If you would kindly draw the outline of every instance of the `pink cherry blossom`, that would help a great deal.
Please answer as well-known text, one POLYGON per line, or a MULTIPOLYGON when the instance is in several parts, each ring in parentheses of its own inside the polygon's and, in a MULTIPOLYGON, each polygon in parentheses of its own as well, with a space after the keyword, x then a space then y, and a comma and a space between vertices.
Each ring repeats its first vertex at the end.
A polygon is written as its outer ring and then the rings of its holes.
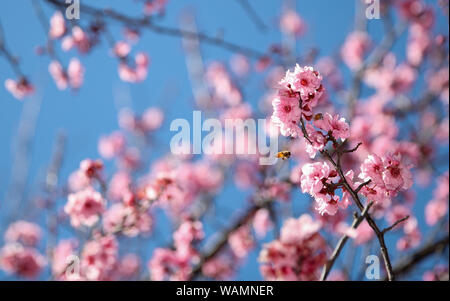
POLYGON ((371 44, 371 40, 367 33, 360 31, 355 31, 348 35, 341 49, 341 56, 343 60, 350 68, 350 69, 354 70, 360 67, 364 59, 365 54, 367 53, 370 48, 371 44))
POLYGON ((300 36, 304 34, 306 29, 306 25, 304 21, 302 19, 295 11, 292 10, 288 10, 282 14, 280 21, 280 27, 281 31, 287 34, 295 36, 300 36))
POLYGON ((76 58, 72 58, 69 63, 67 71, 67 73, 69 80, 70 85, 73 89, 77 89, 81 87, 83 83, 85 70, 80 61, 76 58))
POLYGON ((211 278, 215 280, 226 280, 230 278, 234 273, 234 268, 235 260, 232 256, 220 255, 221 256, 216 256, 205 263, 202 268, 202 273, 207 277, 211 278))
POLYGON ((98 146, 98 150, 101 156, 107 159, 110 159, 115 157, 119 155, 124 149, 126 143, 124 135, 120 132, 116 131, 107 136, 102 136, 99 141, 98 146))
POLYGON ((164 115, 163 111, 158 108, 154 107, 153 107, 146 109, 142 116, 142 126, 145 131, 152 131, 156 130, 160 128, 162 124, 164 119, 164 115))
POLYGON ((281 230, 281 236, 279 240, 275 240, 265 245, 260 253, 259 257, 261 273, 265 279, 270 281, 277 280, 291 281, 306 280, 317 280, 321 269, 326 260, 327 250, 326 243, 318 231, 320 230, 320 223, 315 222, 309 215, 305 214, 296 219, 289 219, 283 226, 281 230))
POLYGON ((425 215, 427 224, 432 226, 436 224, 448 211, 449 205, 448 207, 449 191, 449 175, 446 171, 438 180, 438 185, 432 194, 434 195, 433 199, 429 202, 425 208, 425 215))
POLYGON ((409 29, 409 35, 407 49, 407 57, 409 62, 414 66, 419 66, 421 62, 422 62, 426 52, 429 47, 431 43, 431 38, 430 40, 429 34, 423 27, 417 24, 412 24, 409 29))
POLYGON ((266 234, 273 226, 273 224, 270 218, 270 213, 268 209, 263 208, 258 210, 255 214, 253 218, 253 222, 252 224, 257 236, 261 238, 263 238, 266 234))
POLYGON ((130 53, 131 49, 130 45, 127 42, 123 41, 118 41, 114 46, 113 51, 114 55, 120 58, 124 58, 130 53))
POLYGON ((296 65, 293 71, 288 70, 284 78, 280 82, 281 85, 296 92, 299 92, 302 100, 304 101, 304 104, 310 106, 311 108, 316 106, 320 98, 324 91, 322 84, 322 76, 312 67, 307 66, 303 67, 296 65))
POLYGON ((374 236, 374 232, 373 230, 367 222, 365 219, 356 229, 356 236, 354 239, 354 244, 357 245, 361 245, 366 243, 371 240, 374 236))
POLYGON ((70 221, 73 227, 79 227, 83 225, 85 226, 92 227, 99 219, 99 215, 105 211, 105 201, 99 192, 95 191, 91 186, 85 189, 76 193, 69 194, 67 203, 64 208, 65 213, 70 216, 70 221))
POLYGON ((309 194, 314 197, 316 204, 316 209, 321 214, 335 215, 339 207, 346 208, 350 202, 347 197, 340 201, 340 197, 334 193, 338 186, 331 181, 337 177, 337 172, 331 169, 329 165, 325 162, 317 162, 315 163, 309 163, 302 166, 301 185, 302 191, 309 194))
POLYGON ((123 81, 128 82, 136 83, 144 81, 146 79, 148 71, 149 59, 146 53, 140 52, 135 55, 134 61, 134 67, 131 67, 127 62, 121 62, 119 65, 119 76, 123 81))
POLYGON ((21 220, 20 220, 11 224, 6 231, 4 237, 5 241, 12 242, 20 242, 26 245, 30 246, 34 246, 38 243, 41 238, 42 234, 42 230, 37 224, 21 220))
POLYGON ((106 233, 121 233, 125 235, 130 237, 134 237, 141 233, 147 234, 152 230, 153 220, 147 212, 139 212, 138 209, 130 206, 126 206, 121 203, 114 204, 108 209, 107 209, 103 215, 103 228, 106 233))
POLYGON ((68 277, 72 279, 80 279, 79 270, 72 264, 77 264, 73 260, 77 254, 76 248, 78 244, 75 240, 71 239, 61 240, 56 246, 53 250, 51 265, 52 273, 56 279, 61 280, 71 280, 66 278, 68 277))
POLYGON ((393 155, 389 153, 381 158, 376 155, 369 155, 368 157, 361 166, 361 172, 359 177, 365 181, 371 180, 372 183, 378 188, 379 192, 386 194, 388 196, 396 196, 399 191, 408 189, 413 185, 411 171, 412 166, 404 164, 402 161, 401 155, 397 154, 393 155))
POLYGON ((66 32, 66 28, 65 21, 64 17, 60 11, 56 11, 53 15, 50 20, 50 27, 49 34, 50 38, 54 39, 58 39, 62 37, 66 32))
POLYGON ((299 125, 301 114, 301 110, 299 107, 299 103, 298 99, 295 94, 291 94, 288 90, 280 90, 278 96, 272 101, 273 107, 273 112, 271 120, 276 126, 280 127, 280 131, 283 136, 288 136, 297 137, 301 135, 301 131, 299 125))
POLYGON ((21 100, 30 95, 34 93, 34 87, 25 79, 23 78, 18 81, 16 81, 12 79, 7 79, 5 82, 5 88, 16 98, 20 100, 21 100))
POLYGON ((331 132, 332 136, 336 139, 340 139, 344 140, 350 137, 349 126, 344 117, 340 118, 338 114, 333 116, 329 113, 325 113, 322 119, 316 120, 314 123, 315 126, 327 132, 331 132))
POLYGON ((13 273, 23 277, 29 278, 33 278, 39 275, 43 268, 46 262, 44 257, 33 248, 26 248, 19 244, 15 243, 11 243, 4 246, 0 251, 0 268, 9 273, 13 273))
POLYGON ((92 46, 92 43, 88 35, 83 29, 78 26, 74 26, 72 29, 72 34, 63 38, 61 46, 64 51, 68 51, 75 47, 77 48, 79 52, 83 54, 89 52, 92 46))
POLYGON ((238 258, 243 258, 247 256, 250 251, 254 248, 254 241, 249 226, 244 225, 230 234, 228 241, 230 247, 234 254, 238 258))
POLYGON ((315 158, 316 154, 321 151, 325 148, 327 142, 327 138, 324 136, 322 132, 315 130, 313 126, 312 125, 308 123, 305 128, 308 135, 309 139, 306 144, 306 151, 311 159, 315 158))
POLYGON ((236 54, 231 58, 230 62, 230 66, 233 72, 238 76, 242 77, 248 74, 250 70, 250 64, 247 57, 241 54, 236 54))
POLYGON ((168 0, 146 0, 144 6, 144 13, 147 15, 159 14, 164 13, 165 8, 167 4, 168 0))
POLYGON ((81 272, 87 280, 111 280, 110 277, 111 273, 115 269, 118 262, 118 243, 113 235, 103 236, 95 235, 93 240, 86 243, 81 254, 81 272))
POLYGON ((122 279, 129 279, 134 277, 138 275, 139 271, 141 268, 141 261, 138 255, 133 253, 128 253, 123 256, 120 260, 118 268, 117 268, 119 276, 122 279))
POLYGON ((67 73, 65 72, 63 67, 62 66, 59 61, 53 60, 49 65, 48 69, 55 82, 59 90, 64 90, 68 87, 69 81, 67 73))

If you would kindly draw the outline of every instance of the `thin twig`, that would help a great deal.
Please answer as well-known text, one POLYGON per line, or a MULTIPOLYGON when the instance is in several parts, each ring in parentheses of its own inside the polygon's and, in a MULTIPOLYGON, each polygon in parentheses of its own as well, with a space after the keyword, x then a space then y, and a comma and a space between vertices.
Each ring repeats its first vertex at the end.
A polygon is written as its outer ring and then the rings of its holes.
MULTIPOLYGON (((349 237, 348 235, 343 235, 340 239, 333 252, 329 260, 328 260, 323 268, 322 273, 320 279, 322 281, 326 280, 326 279, 330 272, 336 260, 339 256, 349 237)), ((368 212, 372 206, 373 205, 373 201, 369 203, 368 203, 362 212, 360 216, 355 216, 351 228, 356 229, 365 218, 368 212)))
POLYGON ((381 231, 382 233, 383 234, 384 234, 389 231, 396 227, 399 224, 407 220, 410 216, 409 215, 405 217, 400 219, 390 226, 386 228, 381 231))

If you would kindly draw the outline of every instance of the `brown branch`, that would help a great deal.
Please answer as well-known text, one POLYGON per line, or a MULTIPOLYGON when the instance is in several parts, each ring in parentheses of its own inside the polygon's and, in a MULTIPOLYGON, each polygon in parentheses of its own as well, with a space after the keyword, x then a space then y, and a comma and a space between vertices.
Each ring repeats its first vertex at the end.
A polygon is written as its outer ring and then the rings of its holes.
POLYGON ((438 252, 445 250, 449 243, 449 236, 448 232, 446 236, 438 240, 429 243, 425 245, 416 251, 411 255, 405 258, 395 265, 393 271, 397 276, 402 275, 407 273, 411 270, 418 264, 430 256, 438 252))
POLYGON ((259 30, 263 32, 267 30, 267 26, 266 25, 263 21, 258 15, 254 9, 247 0, 237 0, 237 1, 242 7, 248 16, 250 20, 252 20, 259 30))
MULTIPOLYGON (((146 17, 142 18, 138 17, 134 18, 110 9, 99 9, 81 3, 80 8, 81 12, 95 17, 99 17, 108 19, 119 22, 130 27, 138 27, 145 28, 155 33, 169 36, 189 38, 190 39, 197 39, 208 44, 216 46, 236 52, 238 52, 257 59, 267 55, 257 50, 242 46, 225 40, 220 37, 215 37, 202 33, 196 33, 181 29, 158 25, 153 23, 151 19, 146 17)), ((54 0, 43 0, 60 9, 64 9, 66 7, 64 1, 54 0)))
POLYGON ((227 229, 226 229, 214 243, 212 243, 212 247, 208 248, 202 255, 198 264, 194 267, 188 280, 193 280, 201 274, 203 265, 209 260, 213 258, 217 254, 227 245, 230 234, 239 228, 247 223, 250 218, 254 215, 256 211, 260 209, 269 204, 273 200, 268 200, 259 204, 256 204, 251 207, 227 229))
POLYGON ((399 224, 407 220, 410 216, 409 215, 396 221, 395 223, 388 227, 382 230, 381 232, 384 234, 389 231, 396 227, 399 224))
POLYGON ((16 75, 19 79, 24 79, 25 77, 19 67, 19 63, 17 58, 9 51, 6 45, 5 36, 5 34, 1 22, 0 24, 0 56, 4 56, 7 61, 16 75))
MULTIPOLYGON (((326 279, 330 272, 336 260, 339 256, 345 244, 349 238, 349 236, 345 235, 343 235, 340 239, 333 252, 330 258, 323 267, 322 272, 320 279, 322 281, 326 280, 326 279)), ((362 212, 360 216, 356 215, 353 221, 351 228, 356 229, 364 219, 365 219, 368 212, 372 206, 374 202, 369 202, 362 212)))

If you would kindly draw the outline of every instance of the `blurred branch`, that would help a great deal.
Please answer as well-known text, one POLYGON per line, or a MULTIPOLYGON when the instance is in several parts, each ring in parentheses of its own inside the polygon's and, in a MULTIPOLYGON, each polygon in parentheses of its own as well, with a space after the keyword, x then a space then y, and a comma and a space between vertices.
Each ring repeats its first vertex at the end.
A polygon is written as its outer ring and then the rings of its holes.
POLYGON ((28 178, 29 166, 33 145, 33 138, 34 140, 36 126, 40 110, 42 100, 42 96, 37 96, 30 101, 25 102, 23 108, 16 138, 16 146, 13 152, 14 156, 11 169, 11 180, 7 195, 7 200, 11 214, 8 218, 12 219, 16 218, 20 213, 20 209, 25 198, 26 187, 28 178))
POLYGON ((259 204, 256 204, 251 207, 240 217, 227 229, 221 233, 217 239, 212 243, 210 247, 207 247, 201 256, 200 261, 193 269, 190 276, 188 280, 193 280, 201 274, 203 265, 209 260, 213 258, 217 254, 227 245, 228 239, 231 233, 247 223, 250 218, 260 209, 266 206, 272 202, 272 200, 267 200, 259 204))
POLYGON ((237 0, 237 1, 241 6, 248 16, 250 20, 254 23, 259 30, 263 32, 267 31, 267 27, 265 23, 263 21, 258 15, 254 9, 250 4, 248 0, 237 0))
POLYGON ((17 58, 8 50, 6 43, 5 33, 2 26, 1 21, 0 23, 0 56, 3 55, 6 59, 15 73, 18 78, 24 78, 24 76, 19 67, 19 63, 17 58))
MULTIPOLYGON (((128 26, 136 28, 145 28, 155 33, 170 36, 201 40, 202 42, 219 47, 230 50, 234 52, 239 52, 254 58, 260 58, 265 56, 265 54, 257 50, 246 47, 224 40, 220 37, 215 37, 202 33, 197 33, 181 29, 158 25, 152 22, 151 18, 131 17, 110 9, 98 9, 81 3, 80 10, 84 13, 94 17, 98 17, 113 20, 128 26)), ((43 0, 56 7, 59 9, 65 9, 66 5, 63 1, 55 0, 43 0)))
POLYGON ((402 275, 407 273, 411 270, 418 264, 430 256, 434 254, 445 250, 449 243, 449 235, 447 234, 446 236, 440 239, 425 245, 416 251, 411 255, 407 257, 394 266, 393 271, 397 276, 402 275))

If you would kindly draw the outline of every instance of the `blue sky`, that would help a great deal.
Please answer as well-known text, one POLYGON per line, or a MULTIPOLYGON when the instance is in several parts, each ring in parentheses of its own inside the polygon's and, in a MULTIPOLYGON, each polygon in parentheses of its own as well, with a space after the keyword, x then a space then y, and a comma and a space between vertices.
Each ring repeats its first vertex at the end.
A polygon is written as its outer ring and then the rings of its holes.
MULTIPOLYGON (((146 51, 152 57, 148 78, 142 84, 125 84, 117 76, 117 60, 109 55, 109 46, 103 41, 91 54, 79 57, 86 69, 85 83, 78 92, 59 91, 48 73, 49 58, 36 56, 35 47, 44 43, 46 35, 34 14, 30 0, 1 1, 0 21, 4 29, 7 43, 12 52, 20 58, 22 71, 38 86, 36 96, 19 103, 0 85, 0 135, 1 139, 0 158, 0 233, 4 232, 6 207, 1 205, 7 193, 15 151, 14 146, 22 111, 33 101, 42 100, 32 147, 32 154, 30 158, 27 193, 30 197, 38 193, 43 174, 49 162, 55 137, 60 130, 67 135, 67 150, 61 172, 61 178, 65 180, 83 158, 98 158, 97 145, 98 137, 118 129, 117 118, 118 108, 125 104, 140 113, 149 106, 161 105, 166 112, 168 121, 178 118, 191 118, 193 97, 180 38, 163 36, 146 31, 134 49, 146 51), (167 91, 173 94, 169 97, 167 91)), ((259 16, 269 28, 266 32, 261 32, 248 17, 237 1, 208 1, 204 0, 182 1, 171 0, 167 7, 167 14, 159 23, 175 27, 179 26, 179 19, 184 11, 194 12, 199 30, 213 36, 221 32, 226 40, 263 51, 272 44, 280 41, 281 35, 276 26, 281 9, 279 0, 250 1, 259 16)), ((320 0, 316 1, 297 1, 297 10, 308 24, 308 32, 297 44, 297 55, 312 47, 320 47, 322 56, 334 54, 354 23, 354 0, 320 0)), ((118 0, 84 0, 80 2, 100 7, 107 5, 131 15, 138 13, 141 6, 132 1, 118 0)), ((246 261, 238 273, 238 279, 261 280, 256 261, 258 249, 246 261)), ((246 100, 255 105, 264 92, 261 88, 261 77, 256 76, 247 83, 244 90, 246 100)), ((201 48, 206 62, 214 60, 228 61, 232 53, 212 45, 202 44, 201 48)), ((228 207, 241 206, 245 196, 234 189, 228 187, 217 202, 225 202, 228 207)), ((172 134, 169 130, 169 121, 165 123, 157 138, 163 142, 160 150, 154 150, 153 157, 169 149, 169 140, 172 134)), ((371 20, 368 25, 374 40, 381 40, 382 24, 380 20, 371 20)), ((0 82, 14 75, 6 61, 0 57, 0 82)), ((431 190, 418 191, 417 207, 421 212, 425 203, 431 196, 431 190)), ((404 35, 394 50, 399 57, 404 57, 402 43, 405 39, 404 35)), ((79 55, 74 52, 64 53, 59 50, 58 54, 66 63, 72 56, 79 55)), ((300 209, 307 199, 298 195, 296 201, 300 209)), ((116 38, 120 35, 120 27, 114 24, 112 31, 116 38)), ((49 18, 51 10, 45 4, 44 11, 49 18)), ((421 226, 424 231, 423 216, 419 215, 421 226)), ((162 236, 167 235, 167 229, 162 229, 162 236)), ((26 218, 28 213, 24 211, 22 218, 26 218)), ((150 246, 146 258, 152 253, 150 246)), ((437 26, 444 26, 441 19, 437 26)), ((420 279, 420 273, 413 278, 420 279)))

